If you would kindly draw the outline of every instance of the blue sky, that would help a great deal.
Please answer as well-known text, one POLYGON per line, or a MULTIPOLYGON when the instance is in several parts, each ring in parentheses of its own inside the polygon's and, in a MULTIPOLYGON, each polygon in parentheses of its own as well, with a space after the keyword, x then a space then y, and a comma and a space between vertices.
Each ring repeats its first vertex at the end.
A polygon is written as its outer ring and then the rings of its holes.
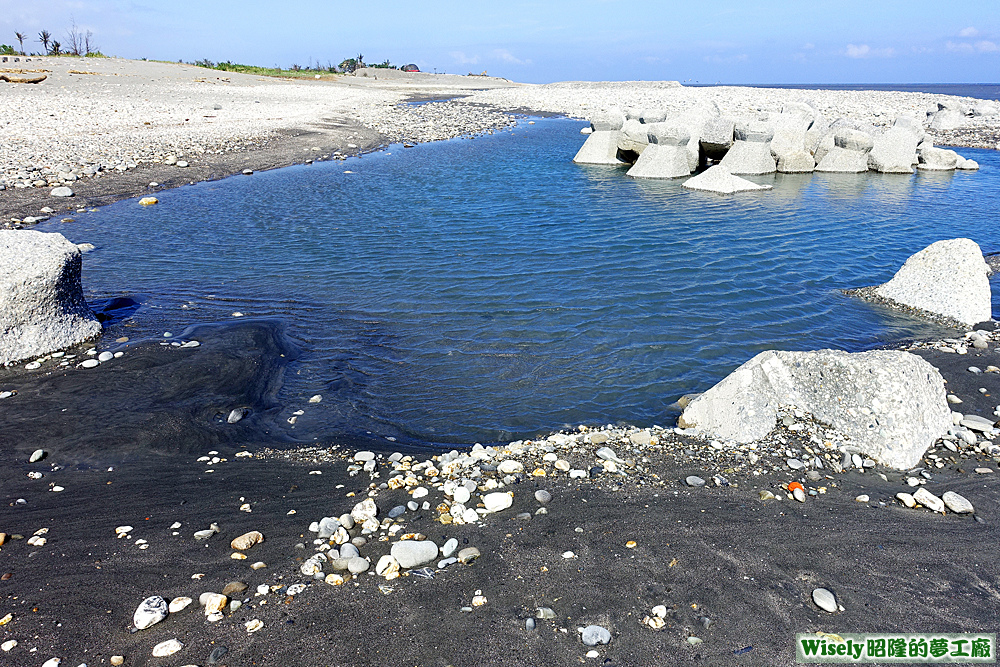
POLYGON ((25 50, 40 50, 36 34, 44 28, 65 43, 70 22, 92 32, 103 53, 125 57, 191 61, 203 58, 269 66, 335 62, 362 52, 367 62, 417 63, 423 70, 465 74, 483 72, 522 81, 666 79, 706 83, 996 83, 1000 77, 1000 4, 995 0, 812 0, 645 2, 609 0, 474 3, 453 1, 355 2, 224 0, 94 1, 52 0, 37 2, 0 0, 0 42, 16 46, 15 30, 29 34, 25 50))

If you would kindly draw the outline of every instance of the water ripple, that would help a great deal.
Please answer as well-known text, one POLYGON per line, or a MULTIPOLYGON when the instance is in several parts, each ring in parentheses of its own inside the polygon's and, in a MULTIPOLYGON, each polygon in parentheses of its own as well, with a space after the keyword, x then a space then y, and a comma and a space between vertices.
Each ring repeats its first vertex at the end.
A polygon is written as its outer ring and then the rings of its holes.
POLYGON ((998 158, 994 151, 962 151, 982 164, 981 172, 900 176, 825 174, 755 177, 776 187, 767 193, 728 197, 685 191, 677 181, 634 181, 622 169, 576 166, 570 160, 583 140, 574 121, 541 119, 536 125, 472 141, 458 140, 335 163, 296 167, 160 193, 161 204, 144 210, 126 201, 57 228, 75 241, 98 245, 85 261, 85 285, 93 299, 143 294, 143 306, 122 330, 133 337, 231 317, 233 313, 282 318, 304 353, 291 367, 281 397, 292 411, 317 392, 324 402, 307 406, 308 438, 362 432, 435 443, 465 443, 527 436, 569 424, 624 420, 639 424, 668 423, 671 403, 684 393, 705 389, 752 355, 765 349, 864 348, 907 337, 943 333, 931 325, 844 297, 837 289, 883 282, 908 255, 938 239, 971 236, 987 251, 996 249, 998 158))

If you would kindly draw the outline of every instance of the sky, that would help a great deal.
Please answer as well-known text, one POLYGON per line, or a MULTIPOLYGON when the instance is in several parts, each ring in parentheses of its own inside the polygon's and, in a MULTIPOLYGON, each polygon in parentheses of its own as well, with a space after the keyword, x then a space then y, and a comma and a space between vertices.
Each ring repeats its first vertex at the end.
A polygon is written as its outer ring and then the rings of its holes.
POLYGON ((772 0, 768 1, 698 0, 649 2, 608 0, 525 2, 514 0, 484 2, 419 0, 354 2, 227 0, 166 0, 150 1, 0 0, 0 44, 18 45, 14 32, 26 33, 25 51, 41 51, 37 33, 45 29, 65 45, 70 25, 93 33, 93 40, 106 55, 174 61, 208 60, 281 67, 335 64, 361 53, 367 62, 416 63, 422 70, 463 74, 482 73, 535 83, 569 80, 677 80, 688 83, 991 83, 1000 81, 1000 3, 996 0, 772 0))

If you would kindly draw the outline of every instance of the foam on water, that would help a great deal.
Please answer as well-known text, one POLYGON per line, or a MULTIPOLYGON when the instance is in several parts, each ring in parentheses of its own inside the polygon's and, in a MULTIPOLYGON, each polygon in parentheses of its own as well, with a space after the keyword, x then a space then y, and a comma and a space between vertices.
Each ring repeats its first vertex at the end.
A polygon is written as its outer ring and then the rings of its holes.
POLYGON ((84 285, 91 300, 132 296, 142 304, 128 321, 112 325, 109 335, 147 336, 193 324, 231 319, 232 312, 282 320, 302 353, 289 367, 278 399, 287 407, 275 422, 302 439, 359 433, 427 443, 487 442, 529 436, 569 424, 623 421, 647 425, 672 421, 671 403, 684 393, 703 390, 762 349, 866 348, 916 336, 954 333, 842 295, 837 289, 885 282, 908 255, 939 239, 967 236, 989 251, 997 249, 999 159, 994 151, 960 150, 983 165, 979 173, 777 175, 752 179, 775 184, 772 191, 724 197, 685 190, 678 181, 634 181, 619 168, 585 167, 570 162, 582 142, 579 122, 551 118, 476 140, 456 140, 336 162, 296 167, 158 193, 161 204, 144 208, 129 200, 48 228, 97 246, 84 260, 84 285), (301 407, 305 412, 292 427, 285 419, 301 407), (319 405, 306 403, 314 393, 325 396, 319 405))

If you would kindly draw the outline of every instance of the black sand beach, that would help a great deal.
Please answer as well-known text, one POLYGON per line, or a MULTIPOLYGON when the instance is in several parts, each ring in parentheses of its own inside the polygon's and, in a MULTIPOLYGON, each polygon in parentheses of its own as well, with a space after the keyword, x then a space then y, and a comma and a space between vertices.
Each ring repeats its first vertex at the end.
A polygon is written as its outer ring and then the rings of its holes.
MULTIPOLYGON (((972 471, 997 464, 966 454, 931 472, 930 491, 956 490, 976 504, 976 518, 905 508, 893 499, 906 474, 892 470, 852 471, 821 480, 827 491, 804 502, 758 499, 763 488, 784 496, 781 486, 797 478, 791 470, 766 476, 728 474, 729 487, 688 488, 685 476, 722 474, 704 443, 678 441, 648 454, 643 470, 582 480, 524 475, 513 487, 514 507, 485 518, 481 525, 441 525, 434 510, 406 514, 406 527, 440 543, 449 536, 483 554, 469 565, 454 564, 428 579, 410 575, 388 582, 367 572, 338 587, 303 576, 298 567, 313 551, 309 522, 350 511, 374 480, 366 472, 350 477, 345 470, 358 442, 308 462, 311 454, 234 456, 266 444, 289 447, 268 436, 267 409, 280 373, 280 335, 268 324, 243 323, 200 333, 202 346, 185 350, 151 343, 130 347, 125 358, 90 371, 3 371, 0 389, 21 388, 2 405, 4 515, 0 531, 27 537, 47 527, 41 548, 10 537, 0 551, 2 609, 14 615, 0 633, 19 644, 0 658, 3 664, 34 665, 58 655, 68 664, 108 665, 112 655, 124 655, 126 665, 204 665, 214 648, 227 647, 221 665, 675 665, 792 665, 795 632, 961 632, 996 628, 1000 566, 993 554, 998 538, 998 475, 972 471), (149 595, 193 597, 197 603, 146 630, 129 633, 133 610, 149 595), (242 607, 209 624, 196 599, 233 581, 248 583, 242 607), (593 623, 611 630, 612 641, 590 659, 576 629, 593 623), (156 402, 189 394, 202 396, 202 408, 159 417, 156 402), (233 561, 229 541, 249 530, 261 530, 266 540, 233 561), (812 604, 811 591, 819 586, 832 590, 845 611, 831 615, 812 604), (254 408, 246 424, 220 424, 216 414, 238 404, 254 408), (169 658, 151 658, 152 646, 176 637, 185 647, 169 658), (653 606, 666 605, 665 627, 657 632, 641 623, 653 606), (548 514, 514 518, 537 509, 534 490, 549 489, 548 514), (556 617, 524 629, 538 607, 551 607, 556 617), (215 522, 222 532, 203 543, 191 535, 215 522), (212 450, 227 461, 213 465, 194 461, 212 450), (289 597, 279 587, 303 582, 306 590, 289 597), (39 463, 26 463, 35 447, 50 453, 39 463), (488 603, 462 612, 479 590, 488 603), (128 539, 115 538, 118 525, 134 526, 128 539), (257 618, 263 629, 248 635, 244 625, 257 618), (136 400, 123 402, 118 394, 131 386, 136 400), (260 583, 276 589, 264 596, 253 595, 260 583)), ((991 414, 1000 374, 972 375, 965 368, 1000 360, 993 346, 964 355, 925 351, 920 354, 939 367, 967 413, 991 414)), ((383 510, 406 500, 405 491, 386 490, 375 499, 383 510)))

